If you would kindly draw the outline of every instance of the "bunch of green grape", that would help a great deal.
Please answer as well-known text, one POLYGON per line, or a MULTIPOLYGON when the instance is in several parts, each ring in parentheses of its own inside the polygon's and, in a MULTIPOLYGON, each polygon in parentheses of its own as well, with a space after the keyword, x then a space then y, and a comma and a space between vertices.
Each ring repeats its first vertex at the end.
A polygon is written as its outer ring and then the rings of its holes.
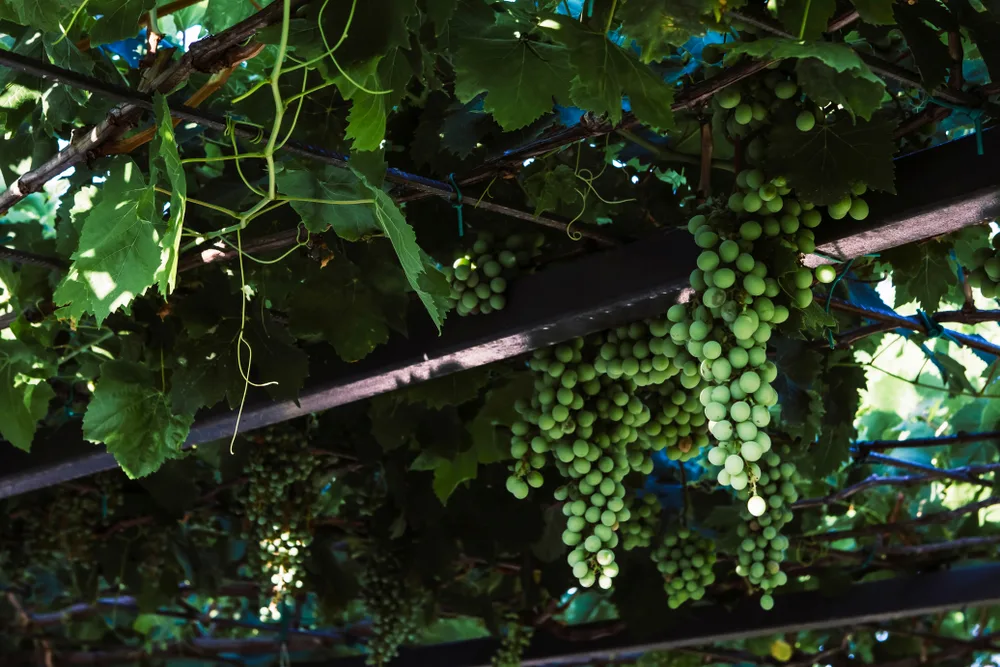
POLYGON ((984 297, 989 298, 994 298, 1000 295, 1000 235, 995 235, 992 239, 990 247, 981 247, 976 250, 973 257, 976 265, 970 268, 967 278, 970 285, 981 290, 984 297))
POLYGON ((594 415, 582 413, 586 396, 599 391, 600 385, 592 365, 583 361, 584 339, 578 338, 560 345, 535 351, 528 366, 534 371, 534 389, 530 405, 522 401, 514 405, 522 419, 512 425, 511 455, 515 459, 506 487, 516 498, 523 499, 528 495, 530 488, 539 488, 545 483, 541 470, 545 466, 552 444, 575 432, 580 425, 587 427, 593 425, 594 415))
MULTIPOLYGON (((779 67, 761 76, 746 80, 739 86, 727 87, 715 95, 714 102, 719 112, 724 114, 726 130, 730 137, 741 139, 752 133, 757 135, 747 144, 746 159, 749 164, 759 166, 763 164, 767 147, 760 130, 773 123, 792 123, 803 133, 815 132, 816 124, 826 122, 825 112, 801 91, 791 71, 786 72, 779 67)), ((795 234, 802 253, 812 253, 816 247, 811 231, 822 220, 819 211, 809 202, 796 200, 784 177, 780 174, 767 176, 758 168, 739 173, 737 183, 740 191, 730 197, 729 205, 736 213, 759 214, 762 229, 770 236, 795 234), (798 218, 798 224, 791 221, 798 218)), ((862 197, 867 189, 866 183, 854 183, 849 196, 826 207, 829 218, 838 220, 849 216, 855 220, 863 220, 868 216, 869 207, 862 197)))
POLYGON ((664 578, 664 588, 668 596, 668 604, 671 609, 676 609, 688 600, 699 600, 704 596, 706 587, 715 582, 713 567, 717 558, 714 541, 682 526, 675 526, 666 532, 661 543, 652 554, 653 561, 664 578))
POLYGON ((443 268, 451 288, 450 299, 459 315, 486 314, 503 309, 506 305, 506 292, 509 281, 515 278, 530 265, 544 243, 544 237, 540 235, 529 237, 521 235, 511 235, 498 244, 490 233, 479 233, 471 252, 456 258, 451 266, 443 268))
POLYGON ((371 621, 371 632, 365 664, 382 667, 397 656, 399 647, 405 643, 415 641, 417 633, 422 628, 428 599, 426 590, 405 577, 398 559, 383 549, 370 553, 359 578, 361 586, 361 599, 369 613, 371 621))
MULTIPOLYGON (((773 607, 774 602, 770 592, 787 582, 787 576, 780 568, 790 541, 781 531, 793 518, 790 507, 798 498, 797 484, 802 480, 793 463, 782 461, 781 456, 776 450, 766 454, 760 462, 761 471, 756 480, 756 493, 747 488, 740 492, 740 497, 748 502, 747 510, 743 514, 746 523, 739 525, 737 531, 742 540, 738 557, 737 573, 749 579, 750 583, 761 588, 764 592, 759 604, 766 610, 773 607)), ((788 454, 788 447, 783 447, 783 453, 788 454)))
POLYGON ((691 280, 702 302, 693 308, 678 303, 667 312, 672 324, 670 332, 675 343, 685 343, 689 351, 700 360, 700 371, 706 382, 699 395, 709 426, 709 431, 719 444, 708 452, 709 463, 722 467, 718 474, 719 484, 739 490, 747 487, 758 474, 756 463, 772 446, 764 429, 771 422, 769 408, 777 402, 777 393, 770 384, 777 378, 777 368, 767 357, 766 344, 772 334, 772 327, 788 318, 787 307, 774 304, 768 293, 777 296, 778 282, 767 276, 767 266, 751 257, 752 242, 743 235, 744 225, 733 231, 700 215, 692 218, 690 225, 698 244, 703 250, 691 280))
POLYGON ((137 569, 143 579, 157 585, 166 569, 177 562, 172 553, 173 543, 171 531, 166 527, 153 525, 142 529, 140 539, 136 541, 140 550, 140 558, 137 569))
POLYGON ((309 480, 316 468, 316 459, 310 454, 307 436, 290 428, 264 430, 244 470, 249 482, 240 496, 246 524, 244 535, 248 542, 250 567, 266 584, 269 592, 260 609, 262 620, 281 618, 278 603, 293 590, 303 586, 303 564, 312 539, 310 524, 311 515, 318 493, 309 480))
POLYGON ((645 548, 649 546, 658 529, 662 507, 656 495, 652 493, 646 493, 640 497, 633 493, 629 493, 626 498, 626 507, 630 513, 630 520, 622 525, 622 547, 627 551, 639 548, 645 548))
MULTIPOLYGON (((670 379, 655 387, 646 401, 651 407, 652 418, 643 428, 643 437, 650 441, 653 451, 665 450, 669 460, 678 461, 687 461, 697 456, 703 447, 709 445, 708 422, 698 398, 704 383, 699 373, 699 383, 689 389, 670 379)), ((681 350, 681 354, 688 358, 687 350, 681 350)))
POLYGON ((639 387, 658 385, 677 375, 681 369, 672 362, 678 353, 678 349, 667 337, 667 326, 661 319, 648 322, 637 322, 605 332, 599 339, 600 343, 598 354, 594 361, 594 367, 598 372, 614 380, 625 378, 632 381, 639 387))
POLYGON ((498 651, 491 660, 492 667, 520 667, 524 651, 529 646, 534 630, 530 627, 523 626, 515 616, 506 623, 498 651))
POLYGON ((92 489, 84 490, 73 488, 57 487, 54 491, 40 494, 40 499, 26 506, 19 523, 21 529, 19 538, 24 546, 18 553, 28 557, 30 561, 17 564, 26 567, 38 565, 57 568, 70 567, 93 560, 93 548, 99 543, 99 534, 111 524, 124 502, 121 474, 109 473, 93 477, 92 489))

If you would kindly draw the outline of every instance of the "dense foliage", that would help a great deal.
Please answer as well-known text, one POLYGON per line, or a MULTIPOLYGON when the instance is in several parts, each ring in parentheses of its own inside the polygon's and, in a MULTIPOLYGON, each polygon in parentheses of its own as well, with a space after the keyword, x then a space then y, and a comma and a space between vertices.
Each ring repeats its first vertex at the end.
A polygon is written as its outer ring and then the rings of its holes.
MULTIPOLYGON (((987 559, 996 555, 998 386, 1000 243, 985 220, 968 219, 958 232, 855 257, 817 252, 817 240, 861 232, 894 204, 896 157, 972 133, 970 159, 1000 107, 1000 7, 994 2, 643 0, 275 0, 263 9, 249 0, 84 0, 0 0, 0 224, 0 474, 80 450, 110 452, 121 468, 5 500, 0 523, 0 655, 42 664, 125 663, 172 656, 219 662, 259 654, 269 660, 363 653, 368 664, 389 664, 406 645, 496 636, 496 666, 516 666, 539 633, 583 640, 623 631, 650 637, 688 609, 752 598, 764 614, 794 590, 844 592, 851 584, 987 559), (584 255, 669 234, 691 252, 689 286, 665 312, 487 364, 263 429, 234 429, 231 440, 191 445, 192 425, 262 400, 295 401, 304 388, 425 327, 448 333, 462 315, 487 322, 518 310, 517 281, 584 255)), ((970 664, 995 652, 996 609, 986 608, 881 624, 769 636, 718 645, 616 658, 618 664, 970 664)))

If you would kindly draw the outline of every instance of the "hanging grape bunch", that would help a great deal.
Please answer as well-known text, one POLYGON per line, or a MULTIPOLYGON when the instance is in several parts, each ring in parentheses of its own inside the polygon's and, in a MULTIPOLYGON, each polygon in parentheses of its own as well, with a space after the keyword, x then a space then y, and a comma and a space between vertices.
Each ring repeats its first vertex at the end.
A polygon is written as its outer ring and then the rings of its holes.
POLYGON ((245 471, 249 481, 240 498, 247 523, 245 536, 250 546, 249 561, 255 575, 268 584, 260 612, 262 619, 280 619, 280 603, 292 590, 302 587, 303 563, 312 538, 310 527, 311 513, 319 493, 309 481, 316 467, 316 460, 309 451, 307 436, 291 428, 274 428, 263 432, 253 450, 245 471))
POLYGON ((92 489, 84 490, 59 487, 46 494, 45 500, 31 505, 20 522, 21 528, 20 538, 23 543, 22 553, 30 556, 30 562, 22 565, 42 564, 61 567, 89 561, 92 557, 93 549, 99 538, 99 533, 110 526, 116 513, 124 504, 121 474, 109 473, 96 476, 93 480, 92 489))
POLYGON ((544 242, 544 235, 527 237, 515 233, 497 244, 491 234, 483 232, 478 235, 471 252, 456 258, 450 268, 444 269, 451 288, 450 299, 459 315, 486 314, 503 309, 506 305, 506 292, 509 281, 514 279, 529 266, 544 242))
POLYGON ((171 531, 162 526, 143 527, 140 532, 141 538, 137 541, 140 549, 140 558, 138 566, 138 570, 143 579, 155 584, 159 582, 164 572, 172 566, 178 564, 172 553, 173 547, 171 531))
POLYGON ((662 507, 656 495, 652 493, 646 493, 640 497, 630 493, 626 498, 626 507, 630 513, 630 520, 622 525, 623 547, 627 552, 637 548, 645 548, 649 546, 658 529, 662 507))
MULTIPOLYGON (((651 441, 653 451, 665 450, 668 458, 673 461, 687 461, 697 456, 703 447, 709 444, 708 423, 698 398, 700 394, 702 383, 691 389, 687 389, 672 380, 668 380, 655 388, 647 402, 651 405, 652 419, 644 427, 644 437, 651 441)), ((685 349, 684 356, 690 358, 685 349)))
MULTIPOLYGON (((753 257, 755 230, 728 214, 712 214, 712 218, 696 214, 688 224, 697 245, 703 249, 697 260, 698 267, 690 277, 698 298, 690 304, 677 304, 668 311, 671 338, 700 360, 700 371, 707 384, 698 395, 711 433, 718 443, 708 453, 709 463, 722 468, 718 473, 718 483, 738 491, 752 485, 761 473, 757 462, 772 446, 764 429, 770 422, 769 407, 777 403, 777 392, 770 386, 777 376, 777 368, 767 357, 766 344, 772 333, 772 327, 786 320, 789 314, 787 308, 771 300, 781 292, 777 281, 768 275, 767 266, 753 257)), ((756 501, 751 501, 751 512, 756 508, 756 501)))
MULTIPOLYGON (((778 67, 765 74, 742 82, 740 86, 729 87, 716 94, 714 101, 718 110, 725 114, 725 129, 731 138, 741 139, 752 134, 759 135, 762 128, 772 124, 793 123, 802 134, 817 131, 816 126, 826 121, 825 111, 803 94, 794 78, 794 71, 778 67)), ((746 161, 759 168, 741 171, 737 178, 738 191, 729 197, 729 207, 736 213, 754 214, 761 218, 759 223, 764 234, 771 237, 781 234, 792 237, 797 243, 801 252, 808 254, 815 250, 815 240, 812 230, 822 221, 821 213, 812 203, 796 199, 783 174, 766 174, 760 169, 766 153, 766 139, 756 135, 747 145, 746 161)), ((867 191, 866 183, 854 183, 849 195, 826 207, 828 217, 837 220, 850 216, 853 220, 863 220, 868 216, 869 207, 862 197, 867 191)))
POLYGON ((584 340, 579 338, 552 348, 536 350, 528 366, 534 371, 534 390, 530 405, 519 401, 515 407, 522 419, 512 425, 511 455, 515 460, 506 487, 515 497, 522 499, 528 496, 529 488, 540 488, 545 481, 540 471, 546 463, 546 455, 564 435, 574 433, 579 426, 590 427, 595 417, 590 413, 576 414, 584 408, 584 395, 598 391, 600 386, 593 366, 583 361, 584 340))
POLYGON ((992 237, 991 246, 978 248, 973 255, 975 266, 969 267, 968 281, 971 286, 980 289, 985 298, 994 298, 1000 295, 1000 234, 992 237))
POLYGON ((524 651, 529 646, 533 632, 533 628, 521 625, 516 616, 512 616, 505 625, 500 647, 491 660, 492 667, 520 667, 524 651))
POLYGON ((699 600, 705 595, 706 587, 715 582, 713 567, 717 559, 714 541, 685 527, 673 526, 665 534, 661 543, 651 555, 653 561, 664 578, 664 589, 668 596, 668 605, 675 610, 688 600, 699 600))
POLYGON ((405 577, 398 559, 386 550, 381 548, 368 554, 364 567, 360 575, 361 598, 371 618, 371 633, 366 664, 380 667, 387 664, 398 655, 398 648, 405 643, 415 641, 417 632, 421 629, 428 592, 405 577))
MULTIPOLYGON (((745 523, 738 526, 737 531, 742 540, 738 557, 737 574, 748 578, 752 585, 760 587, 764 592, 760 600, 761 607, 766 610, 773 607, 774 602, 770 592, 787 582, 787 576, 780 568, 790 541, 780 532, 793 518, 790 507, 798 498, 797 484, 801 479, 793 463, 781 461, 781 455, 776 451, 770 451, 760 461, 761 472, 756 481, 757 495, 751 496, 750 488, 739 491, 739 497, 753 504, 741 513, 745 523)), ((788 447, 783 447, 783 453, 788 454, 788 447)))

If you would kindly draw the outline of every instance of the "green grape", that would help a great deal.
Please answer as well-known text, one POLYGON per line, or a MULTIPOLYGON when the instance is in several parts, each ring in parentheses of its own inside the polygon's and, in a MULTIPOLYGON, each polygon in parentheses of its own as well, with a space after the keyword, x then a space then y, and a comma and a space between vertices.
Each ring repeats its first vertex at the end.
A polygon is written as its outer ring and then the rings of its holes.
POLYGON ((852 201, 848 212, 851 218, 858 221, 866 219, 869 213, 869 206, 864 200, 857 198, 851 200, 852 201))
POLYGON ((722 109, 733 109, 740 104, 741 97, 740 92, 731 86, 730 88, 725 88, 716 94, 715 98, 722 109))
POLYGON ((376 666, 384 665, 396 657, 400 646, 416 640, 417 633, 421 628, 429 597, 424 589, 413 583, 413 579, 405 576, 400 563, 385 547, 372 550, 359 578, 361 586, 361 599, 367 609, 371 622, 371 634, 367 648, 366 664, 376 666))
POLYGON ((810 111, 805 110, 799 113, 795 120, 795 124, 798 129, 803 132, 809 132, 815 127, 816 121, 815 115, 810 111))
POLYGON ((704 537, 687 528, 674 525, 665 532, 661 541, 651 555, 653 561, 663 578, 664 589, 668 597, 668 605, 673 609, 680 607, 685 601, 702 599, 708 587, 715 582, 713 567, 717 559, 715 544, 712 540, 704 537))
POLYGON ((824 284, 832 283, 836 279, 837 271, 832 265, 821 265, 815 268, 815 276, 817 281, 824 284))

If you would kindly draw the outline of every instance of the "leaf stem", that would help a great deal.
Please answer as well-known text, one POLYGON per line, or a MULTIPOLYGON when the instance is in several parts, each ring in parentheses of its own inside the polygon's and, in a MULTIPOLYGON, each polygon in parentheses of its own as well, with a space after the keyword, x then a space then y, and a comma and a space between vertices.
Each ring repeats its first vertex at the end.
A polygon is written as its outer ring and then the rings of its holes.
MULTIPOLYGON (((212 210, 236 219, 241 219, 241 214, 238 213, 230 209, 197 199, 187 197, 186 201, 193 204, 212 210)), ((169 196, 173 195, 172 191, 158 186, 154 186, 154 190, 159 193, 169 196)))

